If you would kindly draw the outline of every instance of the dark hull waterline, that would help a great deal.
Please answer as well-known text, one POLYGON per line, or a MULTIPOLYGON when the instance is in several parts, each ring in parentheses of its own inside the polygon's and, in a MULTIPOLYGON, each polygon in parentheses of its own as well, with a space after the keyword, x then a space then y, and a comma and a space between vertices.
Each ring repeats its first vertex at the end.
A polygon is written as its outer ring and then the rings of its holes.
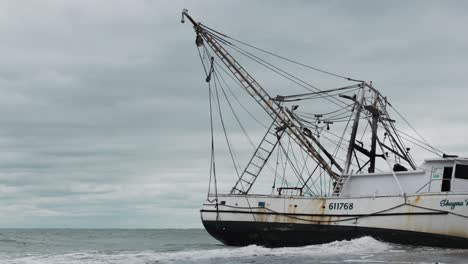
POLYGON ((468 239, 459 237, 449 236, 428 233, 388 229, 331 225, 303 224, 278 223, 256 222, 226 221, 202 221, 208 233, 221 242, 226 245, 233 246, 259 245, 269 247, 289 247, 328 243, 335 241, 356 239, 360 237, 369 236, 381 241, 419 246, 443 247, 454 248, 468 248, 468 239))

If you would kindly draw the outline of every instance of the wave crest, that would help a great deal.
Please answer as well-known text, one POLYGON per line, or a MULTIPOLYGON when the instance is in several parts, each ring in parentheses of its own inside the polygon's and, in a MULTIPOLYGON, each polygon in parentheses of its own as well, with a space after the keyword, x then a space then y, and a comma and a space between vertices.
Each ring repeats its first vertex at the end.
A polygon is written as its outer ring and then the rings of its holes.
POLYGON ((263 256, 322 256, 340 254, 347 254, 378 253, 389 249, 390 245, 376 240, 370 237, 363 237, 349 241, 336 241, 331 243, 318 245, 313 245, 301 247, 267 248, 254 245, 243 247, 226 247, 218 249, 194 250, 167 252, 134 252, 107 254, 100 252, 88 252, 72 253, 60 255, 33 256, 4 260, 1 263, 13 264, 32 263, 37 264, 48 263, 52 264, 57 263, 87 263, 91 264, 104 263, 132 263, 139 264, 161 262, 169 262, 196 261, 214 259, 230 259, 263 256))

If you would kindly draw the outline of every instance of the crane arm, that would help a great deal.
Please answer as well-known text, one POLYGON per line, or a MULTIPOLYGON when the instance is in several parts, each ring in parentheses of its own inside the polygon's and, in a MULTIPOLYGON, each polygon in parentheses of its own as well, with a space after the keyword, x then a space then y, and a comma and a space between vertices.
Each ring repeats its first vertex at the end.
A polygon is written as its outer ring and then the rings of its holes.
MULTIPOLYGON (((205 41, 223 63, 235 77, 249 94, 266 112, 273 120, 277 120, 278 126, 286 126, 286 133, 314 160, 326 171, 331 178, 336 180, 340 177, 331 167, 333 164, 342 173, 342 169, 329 153, 325 151, 326 156, 330 159, 330 165, 322 156, 316 148, 304 133, 302 123, 291 115, 286 107, 282 107, 278 101, 274 100, 252 76, 242 67, 216 39, 213 35, 202 27, 201 23, 197 22, 189 15, 185 8, 182 13, 182 23, 184 23, 184 18, 186 18, 193 24, 197 37, 196 41, 197 45, 202 45, 200 38, 205 41)), ((316 140, 312 140, 319 149, 324 150, 326 149, 316 140)))

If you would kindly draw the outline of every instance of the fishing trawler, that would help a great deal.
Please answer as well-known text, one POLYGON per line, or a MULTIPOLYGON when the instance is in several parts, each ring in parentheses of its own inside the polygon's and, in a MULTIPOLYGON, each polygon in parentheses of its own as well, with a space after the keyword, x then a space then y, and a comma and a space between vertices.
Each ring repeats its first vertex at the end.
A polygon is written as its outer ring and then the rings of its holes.
MULTIPOLYGON (((211 159, 209 188, 207 198, 200 212, 203 225, 212 236, 226 245, 239 246, 254 244, 272 247, 309 245, 368 236, 384 241, 405 244, 443 247, 468 248, 468 159, 446 154, 429 144, 370 82, 343 76, 298 62, 243 42, 196 21, 184 9, 181 21, 190 20, 196 35, 195 42, 204 71, 209 95, 211 134, 211 159), (270 62, 265 57, 280 61, 282 66, 288 64, 349 83, 347 85, 322 89, 270 62), (249 73, 234 54, 278 77, 267 79, 282 95, 274 96, 249 73), (226 111, 232 112, 232 120, 240 126, 242 133, 249 139, 247 146, 251 145, 253 154, 237 156, 234 150, 245 146, 239 143, 234 144, 228 129, 226 111), (235 106, 240 110, 263 130, 256 144, 250 138, 235 106), (221 175, 216 152, 223 152, 232 162, 234 173, 221 175), (227 175, 232 178, 233 187, 219 193, 221 177, 227 175), (418 163, 413 157, 413 149, 431 153, 432 157, 418 163), (246 98, 261 111, 263 120, 241 102, 246 98), (308 91, 300 93, 285 93, 290 86, 308 91), (278 78, 284 78, 290 85, 278 85, 278 78), (225 141, 226 147, 221 149, 214 147, 221 141, 225 141), (256 185, 269 188, 261 193, 255 189, 256 185), (214 129, 217 122, 222 129, 214 129), (407 128, 396 128, 400 123, 407 128), (243 95, 235 94, 233 87, 243 95), (217 130, 222 135, 218 140, 217 130)), ((267 76, 262 71, 259 76, 267 76)))

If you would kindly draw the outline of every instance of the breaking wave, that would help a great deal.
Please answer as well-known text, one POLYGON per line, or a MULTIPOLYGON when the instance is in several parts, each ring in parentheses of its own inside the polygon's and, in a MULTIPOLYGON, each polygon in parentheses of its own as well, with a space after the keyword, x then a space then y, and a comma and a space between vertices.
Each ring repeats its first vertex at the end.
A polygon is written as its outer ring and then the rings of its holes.
POLYGON ((275 248, 267 248, 255 245, 244 247, 225 247, 217 249, 195 250, 164 252, 152 252, 154 251, 117 253, 89 252, 72 253, 59 255, 34 255, 10 258, 5 258, 0 262, 8 264, 41 264, 48 263, 52 264, 65 263, 85 263, 90 264, 107 263, 124 264, 174 263, 187 262, 201 262, 216 259, 228 259, 232 260, 240 258, 258 257, 265 256, 305 256, 325 256, 330 255, 374 253, 382 252, 391 249, 390 245, 376 240, 370 237, 365 237, 349 241, 338 241, 326 244, 301 247, 275 248))

